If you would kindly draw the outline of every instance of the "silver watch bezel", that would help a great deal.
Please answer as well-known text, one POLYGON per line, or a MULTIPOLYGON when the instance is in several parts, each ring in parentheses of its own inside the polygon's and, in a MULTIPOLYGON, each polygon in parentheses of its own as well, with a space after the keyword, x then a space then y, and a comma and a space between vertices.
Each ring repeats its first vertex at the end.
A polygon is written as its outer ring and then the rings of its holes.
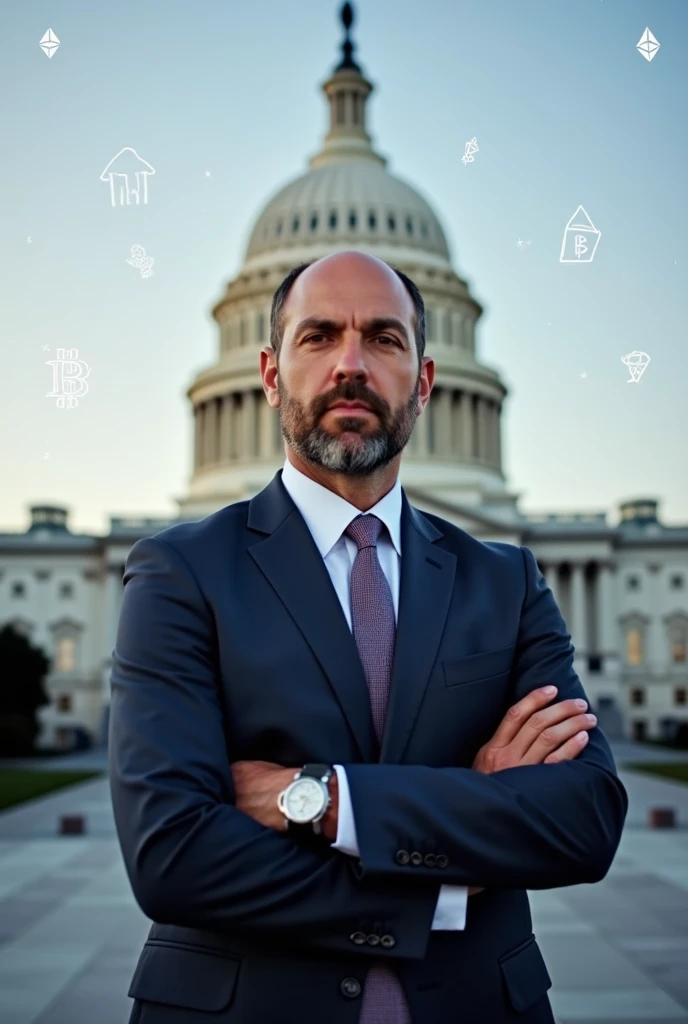
POLYGON ((278 807, 285 818, 295 824, 304 826, 315 825, 324 817, 331 803, 331 797, 328 785, 324 783, 322 779, 310 775, 305 777, 298 773, 293 780, 278 796, 278 807), (314 783, 320 787, 323 800, 320 810, 313 816, 306 819, 295 819, 289 812, 286 806, 287 797, 299 784, 306 782, 314 783))

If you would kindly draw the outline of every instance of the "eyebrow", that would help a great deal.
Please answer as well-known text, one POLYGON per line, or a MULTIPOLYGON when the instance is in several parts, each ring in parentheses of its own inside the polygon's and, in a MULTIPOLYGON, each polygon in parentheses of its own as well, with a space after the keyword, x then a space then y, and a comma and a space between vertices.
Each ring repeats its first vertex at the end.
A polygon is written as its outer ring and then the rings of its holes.
MULTIPOLYGON (((409 345, 409 336, 406 328, 402 321, 394 317, 379 317, 364 321, 360 329, 364 335, 376 334, 382 331, 392 329, 398 331, 409 345)), ((342 334, 346 327, 346 323, 317 317, 308 317, 298 324, 295 331, 294 338, 298 338, 304 331, 314 329, 324 332, 338 334, 342 334)))

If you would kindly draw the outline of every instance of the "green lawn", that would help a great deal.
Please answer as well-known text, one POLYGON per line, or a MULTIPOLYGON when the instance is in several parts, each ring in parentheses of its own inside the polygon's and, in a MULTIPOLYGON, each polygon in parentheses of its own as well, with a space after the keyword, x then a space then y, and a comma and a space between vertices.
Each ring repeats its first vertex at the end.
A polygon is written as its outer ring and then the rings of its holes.
POLYGON ((104 774, 100 771, 69 771, 51 770, 47 771, 20 769, 3 769, 0 763, 0 811, 26 802, 37 797, 104 774))
POLYGON ((657 763, 653 762, 643 763, 627 763, 623 766, 628 769, 669 778, 688 784, 688 761, 684 762, 675 762, 657 763))

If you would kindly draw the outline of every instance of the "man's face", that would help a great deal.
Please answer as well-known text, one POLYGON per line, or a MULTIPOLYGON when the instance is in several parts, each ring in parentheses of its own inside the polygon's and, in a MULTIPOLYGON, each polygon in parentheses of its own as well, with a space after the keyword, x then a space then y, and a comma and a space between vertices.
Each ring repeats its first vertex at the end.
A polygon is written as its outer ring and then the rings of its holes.
POLYGON ((403 284, 390 269, 363 254, 339 254, 306 269, 294 283, 284 306, 284 331, 275 384, 283 434, 294 451, 306 461, 333 472, 364 476, 391 462, 406 447, 418 415, 429 397, 432 381, 428 379, 428 358, 419 366, 414 327, 414 305, 403 284))

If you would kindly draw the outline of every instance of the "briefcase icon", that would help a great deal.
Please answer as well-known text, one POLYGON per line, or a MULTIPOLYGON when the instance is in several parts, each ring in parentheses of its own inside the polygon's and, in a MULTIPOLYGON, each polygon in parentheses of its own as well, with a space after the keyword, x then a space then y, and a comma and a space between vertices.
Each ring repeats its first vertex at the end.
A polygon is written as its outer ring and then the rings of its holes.
POLYGON ((601 233, 595 226, 583 207, 579 206, 566 225, 561 251, 560 262, 567 263, 573 263, 592 262, 597 247, 601 237, 601 233))

